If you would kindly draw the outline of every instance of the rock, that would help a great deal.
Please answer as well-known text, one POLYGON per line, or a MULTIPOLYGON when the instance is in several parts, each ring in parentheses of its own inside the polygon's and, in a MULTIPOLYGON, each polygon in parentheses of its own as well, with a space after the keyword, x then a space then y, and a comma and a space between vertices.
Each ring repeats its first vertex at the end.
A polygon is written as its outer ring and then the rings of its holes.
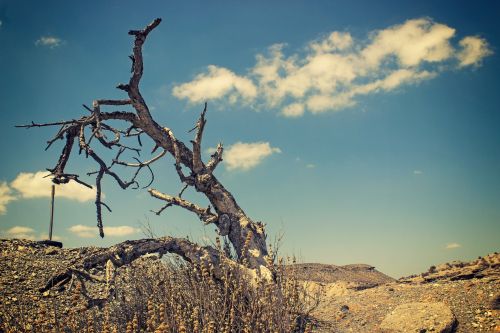
POLYGON ((42 240, 35 243, 42 245, 51 246, 59 248, 62 248, 63 246, 63 244, 62 243, 58 241, 46 240, 42 240))
POLYGON ((423 333, 427 332, 446 333, 452 332, 456 322, 455 317, 448 306, 443 303, 409 303, 398 306, 389 314, 385 318, 380 325, 381 331, 385 333, 423 333))
POLYGON ((48 247, 50 248, 45 249, 45 255, 52 255, 57 254, 58 250, 57 252, 57 248, 53 247, 48 247))
POLYGON ((498 295, 489 296, 491 297, 489 303, 489 308, 493 310, 500 310, 500 294, 496 294, 498 295))

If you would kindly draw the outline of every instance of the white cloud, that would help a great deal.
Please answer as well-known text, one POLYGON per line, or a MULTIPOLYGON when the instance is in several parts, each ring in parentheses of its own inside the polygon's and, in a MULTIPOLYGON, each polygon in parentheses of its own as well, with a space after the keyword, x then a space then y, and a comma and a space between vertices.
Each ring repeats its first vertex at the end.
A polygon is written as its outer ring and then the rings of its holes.
POLYGON ((445 25, 433 22, 426 18, 407 20, 404 24, 390 27, 376 32, 372 43, 362 50, 361 54, 367 65, 374 67, 378 67, 383 60, 389 56, 395 56, 402 66, 418 66, 422 61, 433 62, 438 62, 450 58, 453 52, 452 48, 449 41, 455 34, 455 29, 449 27, 445 25))
POLYGON ((322 53, 329 52, 337 50, 343 50, 348 48, 352 46, 353 42, 352 36, 348 33, 334 31, 326 38, 315 41, 310 43, 309 46, 314 52, 318 53, 322 53))
POLYGON ((9 238, 28 239, 35 239, 35 230, 29 227, 19 226, 14 226, 7 230, 5 233, 9 238))
MULTIPOLYGON (((115 237, 119 237, 128 236, 142 231, 138 228, 134 228, 129 226, 115 226, 113 227, 104 227, 104 232, 105 236, 115 237)), ((67 229, 71 232, 82 238, 92 238, 98 236, 98 228, 94 226, 74 225, 67 229)))
POLYGON ((273 147, 267 142, 261 142, 249 143, 237 142, 226 149, 224 153, 224 162, 228 170, 241 170, 245 171, 255 167, 263 161, 267 157, 275 153, 281 153, 281 149, 273 147))
POLYGON ((433 78, 436 74, 425 70, 420 72, 416 71, 412 69, 400 69, 389 73, 388 75, 381 79, 374 81, 370 83, 354 87, 351 91, 351 96, 358 95, 367 94, 381 90, 386 91, 390 91, 395 89, 404 84, 408 84, 417 83, 425 79, 433 78))
POLYGON ((316 165, 311 163, 307 164, 306 163, 306 168, 312 169, 316 167, 316 165))
POLYGON ((325 112, 331 110, 338 110, 355 105, 355 101, 351 98, 355 94, 347 93, 336 95, 335 96, 327 95, 314 95, 308 98, 307 102, 307 106, 310 112, 314 114, 319 113, 325 112))
POLYGON ((283 108, 281 114, 286 117, 289 117, 294 118, 302 116, 305 110, 305 108, 303 104, 299 103, 293 103, 283 108))
POLYGON ((241 99, 257 108, 278 108, 283 117, 301 117, 305 112, 318 113, 341 110, 355 105, 361 96, 392 91, 399 88, 434 78, 444 71, 466 66, 480 64, 482 59, 492 53, 487 42, 479 37, 467 36, 454 46, 453 42, 456 32, 454 28, 435 22, 428 18, 419 18, 372 32, 363 40, 356 40, 350 33, 334 31, 321 38, 309 42, 306 49, 289 56, 284 55, 285 44, 273 44, 265 54, 257 54, 256 63, 245 75, 239 75, 228 69, 209 65, 207 72, 197 75, 194 80, 174 87, 173 92, 174 96, 196 103, 209 99, 220 99, 224 97, 231 103, 241 99))
POLYGON ((415 175, 422 175, 423 173, 423 171, 421 170, 414 170, 413 173, 415 175))
POLYGON ((12 193, 12 191, 6 182, 1 182, 0 185, 0 215, 4 215, 7 210, 6 206, 10 203, 9 202, 13 201, 17 199, 12 193))
POLYGON ((96 227, 93 227, 81 225, 75 225, 67 229, 69 230, 69 231, 75 234, 79 237, 86 238, 92 238, 97 236, 98 235, 98 231, 96 227))
POLYGON ((458 67, 462 67, 472 65, 476 65, 480 64, 481 60, 485 57, 494 53, 489 49, 487 41, 479 37, 473 36, 469 36, 462 39, 459 44, 463 49, 456 55, 460 62, 458 67))
POLYGON ((42 36, 37 40, 35 41, 35 45, 38 46, 42 46, 47 47, 51 49, 55 48, 61 45, 63 42, 60 38, 53 36, 42 36))
POLYGON ((256 98, 257 91, 252 81, 247 78, 241 77, 227 69, 211 65, 208 68, 208 73, 197 75, 193 81, 174 87, 173 91, 173 95, 179 98, 184 98, 188 99, 192 102, 200 102, 211 99, 217 99, 229 94, 229 100, 235 103, 239 95, 244 99, 256 98))
MULTIPOLYGON (((23 172, 18 174, 16 178, 10 184, 11 188, 17 190, 22 198, 35 198, 50 197, 52 182, 50 177, 44 177, 49 173, 46 171, 40 171, 33 173, 27 173, 23 172)), ((60 197, 81 202, 90 201, 95 199, 95 189, 90 189, 73 181, 66 184, 56 185, 56 197, 60 197)))
POLYGON ((447 244, 445 248, 448 249, 454 249, 461 248, 462 246, 461 244, 457 243, 450 243, 448 244, 447 244))
POLYGON ((404 84, 415 84, 423 80, 431 78, 435 76, 435 74, 427 71, 418 72, 408 69, 399 69, 390 73, 385 77, 366 84, 358 85, 352 85, 348 91, 334 95, 314 95, 308 98, 307 103, 308 108, 311 113, 320 113, 328 111, 335 111, 354 106, 356 102, 355 96, 365 95, 381 91, 387 92, 395 89, 404 84))
MULTIPOLYGON (((37 233, 33 228, 22 226, 14 226, 9 229, 5 231, 2 232, 2 235, 6 236, 8 238, 26 239, 33 240, 41 240, 48 239, 48 234, 44 233, 37 235, 37 233)), ((62 238, 58 236, 54 235, 53 235, 52 239, 55 240, 61 240, 62 238)))

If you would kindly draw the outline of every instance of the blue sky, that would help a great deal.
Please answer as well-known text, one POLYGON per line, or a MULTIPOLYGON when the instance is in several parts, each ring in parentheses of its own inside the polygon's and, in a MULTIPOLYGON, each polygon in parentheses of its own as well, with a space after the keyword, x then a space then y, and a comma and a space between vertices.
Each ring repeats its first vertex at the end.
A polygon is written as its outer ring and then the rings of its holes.
MULTIPOLYGON (((131 40, 126 31, 143 27, 157 16, 164 20, 149 37, 144 50, 145 74, 140 88, 157 121, 186 141, 205 100, 210 104, 204 140, 205 154, 221 140, 226 148, 225 160, 216 173, 251 218, 265 222, 270 237, 284 232, 282 252, 296 254, 302 261, 338 264, 368 263, 395 277, 423 271, 433 264, 453 259, 468 260, 500 249, 500 123, 499 106, 500 62, 498 56, 500 33, 496 21, 500 7, 496 1, 467 2, 463 1, 376 1, 212 1, 150 1, 141 6, 132 1, 96 1, 78 2, 56 1, 0 1, 0 97, 1 101, 0 228, 3 237, 43 237, 48 228, 50 188, 41 171, 54 166, 62 146, 58 143, 45 153, 45 143, 56 129, 15 129, 16 124, 77 118, 86 112, 80 105, 91 104, 93 99, 124 97, 114 86, 129 79, 131 40)), ((202 241, 213 236, 213 227, 203 227, 194 215, 172 207, 159 217, 149 211, 163 205, 143 190, 122 190, 109 179, 104 180, 104 192, 113 212, 104 215, 109 237, 98 239, 92 193, 73 185, 57 189, 55 233, 67 246, 110 245, 128 238, 141 238, 140 224, 148 220, 157 234, 185 236, 202 241)), ((152 186, 166 193, 177 194, 181 187, 169 156, 155 166, 156 181, 152 186)), ((94 169, 90 162, 75 154, 66 171, 83 173, 94 169)), ((202 205, 208 202, 196 193, 188 192, 186 197, 202 205)), ((148 182, 147 172, 140 180, 148 182)))

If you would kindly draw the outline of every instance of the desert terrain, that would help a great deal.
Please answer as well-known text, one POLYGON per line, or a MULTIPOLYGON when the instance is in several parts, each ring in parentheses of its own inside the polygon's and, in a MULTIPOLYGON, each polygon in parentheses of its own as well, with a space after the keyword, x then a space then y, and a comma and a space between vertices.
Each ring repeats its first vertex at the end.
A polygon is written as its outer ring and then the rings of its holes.
MULTIPOLYGON (((469 262, 452 262, 434 266, 424 273, 396 280, 378 271, 374 267, 363 264, 340 266, 317 264, 296 264, 287 266, 288 274, 295 276, 312 295, 319 295, 319 303, 309 314, 306 320, 312 324, 308 327, 314 332, 453 332, 461 333, 478 332, 500 332, 500 254, 493 253, 469 262)), ((29 310, 44 304, 50 309, 56 307, 59 313, 70 313, 75 305, 72 301, 72 294, 62 288, 43 292, 38 291, 53 273, 69 265, 81 256, 91 254, 96 248, 63 249, 25 240, 0 240, 0 291, 2 302, 0 317, 1 323, 6 323, 15 314, 24 320, 30 320, 29 310)), ((159 259, 154 256, 138 259, 143 267, 159 259)), ((98 295, 104 293, 104 289, 97 288, 88 292, 98 295)))

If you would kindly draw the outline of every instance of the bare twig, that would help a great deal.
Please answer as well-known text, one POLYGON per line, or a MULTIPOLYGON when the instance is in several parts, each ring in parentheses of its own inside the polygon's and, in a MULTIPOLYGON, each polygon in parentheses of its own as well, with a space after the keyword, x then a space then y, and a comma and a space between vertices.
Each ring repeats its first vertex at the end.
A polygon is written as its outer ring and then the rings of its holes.
POLYGON ((132 163, 125 162, 115 159, 112 161, 116 164, 131 167, 142 167, 147 166, 155 162, 160 159, 165 155, 167 151, 165 150, 161 152, 161 153, 147 161, 144 162, 132 163))

